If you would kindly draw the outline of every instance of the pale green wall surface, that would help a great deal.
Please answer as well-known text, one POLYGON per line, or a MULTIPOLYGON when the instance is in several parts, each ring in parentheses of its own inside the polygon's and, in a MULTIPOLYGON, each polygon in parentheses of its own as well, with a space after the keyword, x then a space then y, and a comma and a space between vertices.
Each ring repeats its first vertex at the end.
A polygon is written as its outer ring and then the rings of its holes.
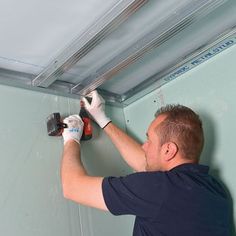
MULTIPOLYGON (((156 90, 130 105, 124 109, 127 128, 128 132, 138 139, 141 143, 145 141, 145 136, 149 123, 154 119, 154 115, 158 108, 167 104, 179 103, 193 108, 202 117, 205 133, 205 145, 202 157, 202 163, 210 165, 212 174, 220 178, 229 190, 234 202, 236 201, 236 184, 235 175, 236 159, 234 151, 236 136, 236 129, 235 125, 236 117, 236 72, 235 68, 236 54, 236 45, 225 51, 181 76, 175 80, 156 90)), ((236 222, 236 210, 234 207, 234 222, 236 222)))
MULTIPOLYGON (((54 235, 61 236, 92 236, 125 235, 132 230, 133 221, 133 217, 116 217, 111 214, 81 206, 63 198, 61 189, 60 178, 60 164, 63 145, 62 137, 48 137, 46 127, 46 117, 53 112, 60 112, 62 116, 65 116, 79 112, 79 101, 74 99, 65 98, 6 86, 0 86, 0 105, 1 111, 0 134, 0 145, 1 149, 0 166, 0 235, 9 236, 17 235, 20 236, 50 236, 54 235)), ((129 170, 104 134, 94 124, 94 136, 93 140, 82 144, 84 162, 87 167, 89 172, 94 175, 98 174, 103 175, 111 174, 119 175, 124 174, 129 172, 129 170)), ((116 108, 108 107, 108 112, 113 120, 123 126, 124 124, 124 117, 122 109, 116 108)))
MULTIPOLYGON (((131 173, 131 170, 122 159, 110 140, 109 141, 104 132, 96 125, 94 123, 94 137, 91 141, 82 143, 82 148, 83 162, 87 170, 89 170, 89 174, 96 176, 122 176, 131 173)), ((134 220, 134 216, 114 216, 109 213, 103 212, 99 210, 85 207, 81 206, 81 210, 82 209, 87 212, 89 219, 82 225, 86 225, 86 222, 90 222, 90 229, 87 228, 88 232, 83 234, 83 236, 109 236, 132 235, 132 232, 134 220)), ((111 118, 113 122, 117 124, 120 128, 125 129, 125 125, 123 109, 119 108, 110 106, 106 106, 106 111, 107 115, 111 118)))

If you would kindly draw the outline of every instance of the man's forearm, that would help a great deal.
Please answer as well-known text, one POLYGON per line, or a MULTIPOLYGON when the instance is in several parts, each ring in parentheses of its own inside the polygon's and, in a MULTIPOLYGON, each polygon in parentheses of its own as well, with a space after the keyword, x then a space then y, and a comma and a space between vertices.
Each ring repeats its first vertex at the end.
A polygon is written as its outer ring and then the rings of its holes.
POLYGON ((124 159, 130 167, 136 171, 145 171, 146 162, 145 155, 145 154, 140 144, 115 125, 113 123, 109 123, 104 129, 105 132, 110 138, 124 159))
POLYGON ((88 175, 81 161, 80 156, 80 145, 73 140, 68 140, 64 146, 63 156, 62 160, 61 169, 61 176, 63 193, 65 198, 72 200, 81 204, 100 209, 104 210, 108 210, 104 201, 102 191, 102 185, 103 177, 93 177, 88 175))
POLYGON ((81 176, 86 176, 87 174, 86 170, 84 168, 80 158, 80 147, 78 143, 77 143, 73 140, 68 140, 64 146, 62 163, 61 168, 61 174, 63 190, 64 193, 67 194, 70 184, 69 184, 72 180, 81 176))

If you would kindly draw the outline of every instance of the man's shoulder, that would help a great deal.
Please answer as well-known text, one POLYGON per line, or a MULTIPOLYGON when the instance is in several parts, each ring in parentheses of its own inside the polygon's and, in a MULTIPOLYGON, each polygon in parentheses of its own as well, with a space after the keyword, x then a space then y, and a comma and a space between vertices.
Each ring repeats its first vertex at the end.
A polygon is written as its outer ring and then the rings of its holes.
POLYGON ((165 182, 166 176, 166 172, 160 171, 153 171, 151 172, 137 172, 129 174, 125 176, 118 177, 114 177, 110 176, 111 177, 105 177, 104 180, 105 182, 117 184, 120 183, 128 185, 136 185, 134 186, 140 185, 145 186, 149 186, 153 184, 157 185, 158 184, 162 184, 165 182))

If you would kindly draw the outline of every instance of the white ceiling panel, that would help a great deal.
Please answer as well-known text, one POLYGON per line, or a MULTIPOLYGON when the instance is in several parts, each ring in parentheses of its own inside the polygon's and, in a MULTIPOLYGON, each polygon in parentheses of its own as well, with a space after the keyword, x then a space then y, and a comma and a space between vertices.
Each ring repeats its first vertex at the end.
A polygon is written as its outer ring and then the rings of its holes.
POLYGON ((77 37, 83 33, 86 29, 116 4, 117 0, 102 1, 104 0, 88 0, 84 1, 72 0, 62 0, 58 1, 54 0, 23 0, 19 1, 15 0, 0 0, 0 21, 1 25, 0 30, 1 39, 0 44, 0 66, 9 69, 35 74, 39 73, 68 45, 77 37))

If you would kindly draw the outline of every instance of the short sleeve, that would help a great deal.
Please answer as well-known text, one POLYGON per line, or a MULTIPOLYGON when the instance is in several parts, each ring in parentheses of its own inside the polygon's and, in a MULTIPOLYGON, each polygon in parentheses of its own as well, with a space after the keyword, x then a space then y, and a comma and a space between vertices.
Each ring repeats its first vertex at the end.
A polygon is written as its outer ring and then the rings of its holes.
POLYGON ((165 194, 164 183, 164 179, 162 174, 158 172, 152 173, 144 172, 140 172, 123 177, 108 177, 104 178, 102 185, 103 195, 106 205, 110 212, 115 215, 123 215, 127 214, 134 215, 142 217, 156 217, 159 213, 165 194))

